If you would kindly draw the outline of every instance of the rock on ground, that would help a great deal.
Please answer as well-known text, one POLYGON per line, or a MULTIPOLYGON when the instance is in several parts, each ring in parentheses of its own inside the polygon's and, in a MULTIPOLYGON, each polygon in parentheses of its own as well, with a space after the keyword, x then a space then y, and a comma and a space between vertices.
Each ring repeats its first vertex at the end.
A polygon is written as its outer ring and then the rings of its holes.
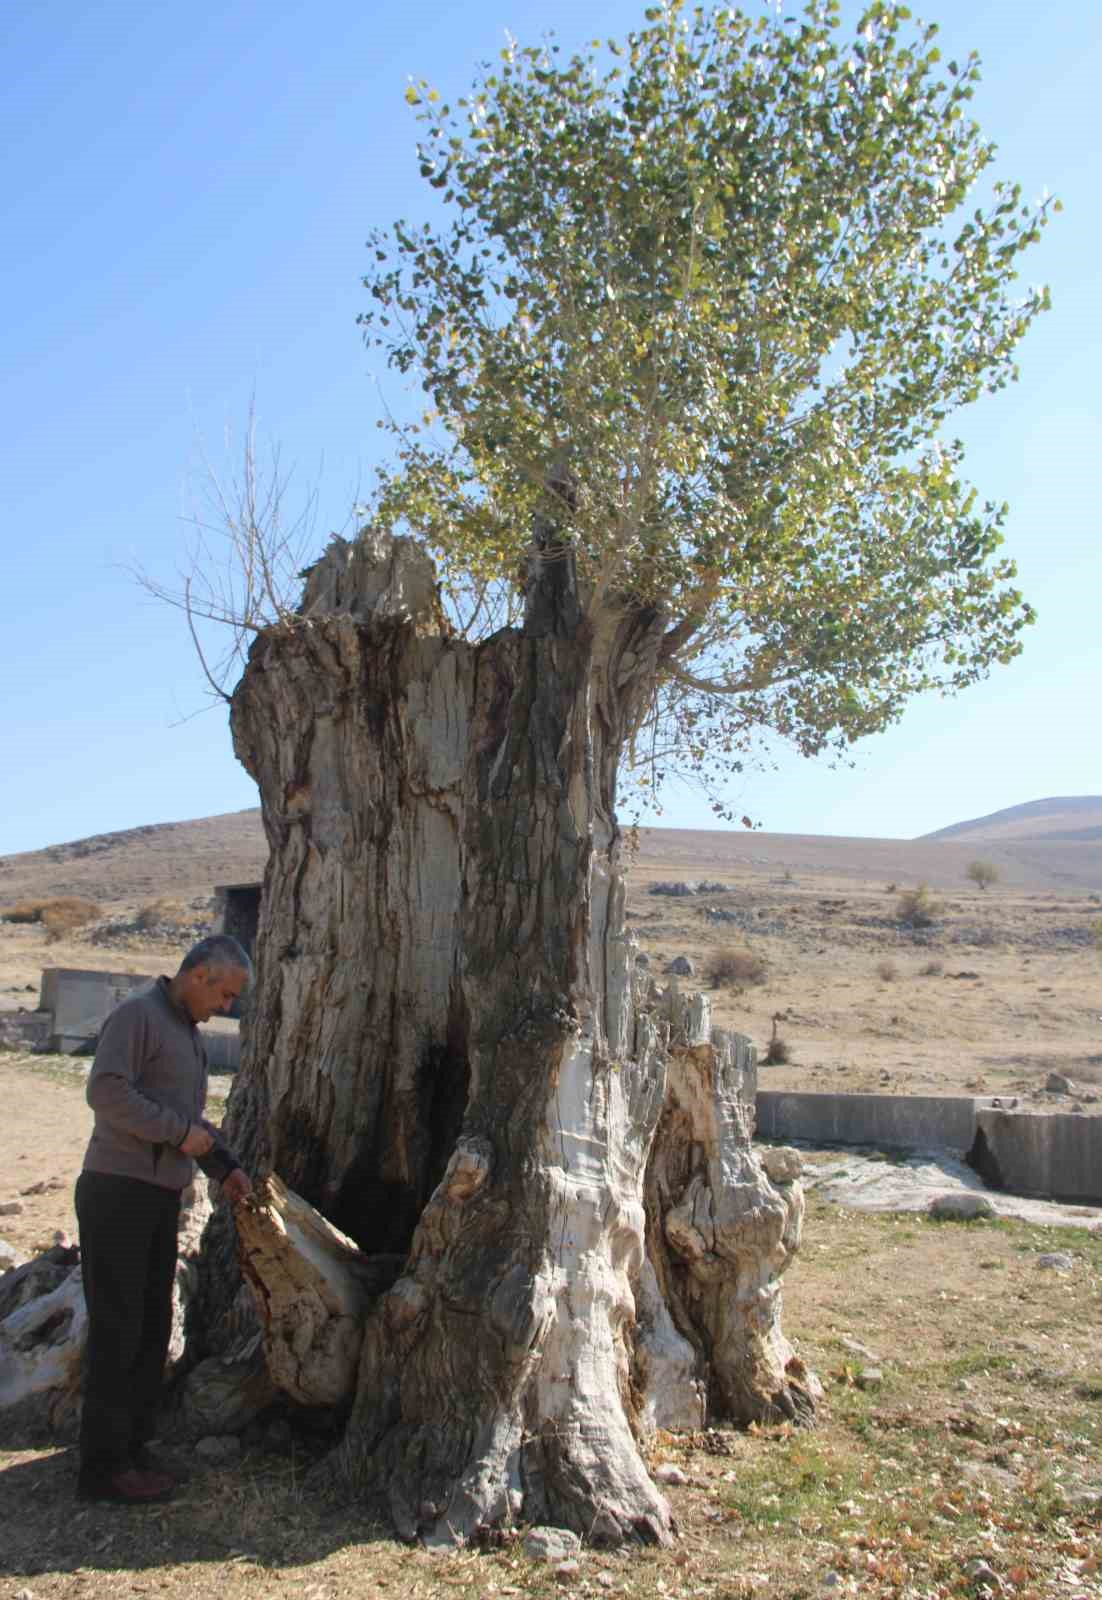
POLYGON ((972 1193, 948 1193, 937 1196, 930 1202, 928 1210, 930 1217, 947 1220, 966 1220, 991 1217, 996 1214, 994 1206, 984 1195, 972 1193))
POLYGON ((565 1562, 581 1549, 580 1537, 570 1530, 554 1527, 541 1526, 530 1529, 522 1541, 522 1551, 529 1559, 557 1563, 565 1562))
POLYGON ((217 1436, 211 1435, 200 1439, 195 1446, 195 1453, 205 1460, 214 1464, 223 1464, 240 1457, 241 1451, 240 1441, 235 1435, 217 1436))
POLYGON ((759 1152, 762 1163, 770 1180, 775 1183, 790 1182, 799 1178, 803 1170, 803 1161, 799 1152, 793 1147, 762 1147, 759 1152))

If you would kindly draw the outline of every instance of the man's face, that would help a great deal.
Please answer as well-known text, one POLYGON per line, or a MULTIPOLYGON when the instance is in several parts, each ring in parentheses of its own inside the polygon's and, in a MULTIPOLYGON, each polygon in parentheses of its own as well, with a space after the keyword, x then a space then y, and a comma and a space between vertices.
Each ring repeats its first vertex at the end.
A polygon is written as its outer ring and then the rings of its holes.
POLYGON ((230 966, 204 966, 200 965, 185 975, 190 981, 182 987, 181 999, 195 1023, 206 1022, 214 1014, 227 1012, 243 990, 248 976, 241 969, 230 966))

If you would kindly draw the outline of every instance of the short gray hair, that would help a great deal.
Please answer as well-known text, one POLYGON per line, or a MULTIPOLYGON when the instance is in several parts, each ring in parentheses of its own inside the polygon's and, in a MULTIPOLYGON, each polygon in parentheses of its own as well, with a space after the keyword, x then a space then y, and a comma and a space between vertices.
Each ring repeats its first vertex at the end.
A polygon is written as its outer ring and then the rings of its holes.
POLYGON ((202 966, 216 968, 235 968, 244 972, 250 984, 253 978, 253 968, 251 960, 242 945, 229 934, 214 934, 203 938, 190 949, 180 964, 179 973, 184 973, 202 966))

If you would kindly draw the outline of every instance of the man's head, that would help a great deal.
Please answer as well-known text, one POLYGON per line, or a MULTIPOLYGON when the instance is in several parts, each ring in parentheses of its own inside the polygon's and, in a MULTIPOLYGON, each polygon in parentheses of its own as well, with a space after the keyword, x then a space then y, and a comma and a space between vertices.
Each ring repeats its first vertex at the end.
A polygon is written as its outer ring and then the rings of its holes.
POLYGON ((205 1022, 216 1012, 227 1012, 252 979, 252 966, 248 956, 238 941, 228 935, 219 934, 204 938, 187 953, 172 983, 173 996, 197 1024, 205 1022))

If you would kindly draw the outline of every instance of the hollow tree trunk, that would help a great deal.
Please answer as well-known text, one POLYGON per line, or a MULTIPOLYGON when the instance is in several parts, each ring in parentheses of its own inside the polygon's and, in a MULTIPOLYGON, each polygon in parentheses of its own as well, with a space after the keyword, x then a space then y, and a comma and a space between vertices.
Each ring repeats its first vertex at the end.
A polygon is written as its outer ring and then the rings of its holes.
MULTIPOLYGON (((651 682, 665 619, 641 608, 586 609, 568 559, 553 551, 534 555, 525 624, 474 646, 448 636, 436 609, 431 568, 411 545, 364 536, 352 546, 337 542, 309 578, 301 621, 260 638, 232 706, 236 750, 259 784, 271 853, 263 898, 255 1017, 229 1110, 233 1142, 255 1170, 270 1169, 369 1257, 398 1257, 399 1276, 385 1292, 366 1295, 357 1375, 337 1468, 407 1536, 449 1541, 523 1519, 564 1524, 596 1542, 670 1538, 670 1510, 644 1468, 636 1440, 658 1413, 692 1423, 694 1415, 770 1416, 808 1410, 808 1385, 778 1329, 776 1282, 799 1238, 798 1185, 774 1188, 749 1151, 752 1064, 671 993, 664 1005, 634 970, 613 809, 621 748, 651 682), (708 1198, 711 1231, 680 1224, 690 1195, 708 1198), (644 1198, 644 1180, 653 1150, 662 1157, 644 1198)), ((206 1307, 211 1345, 236 1289, 226 1226, 212 1247, 206 1307)), ((263 1285, 265 1251, 246 1248, 261 1317, 273 1317, 263 1285)))

